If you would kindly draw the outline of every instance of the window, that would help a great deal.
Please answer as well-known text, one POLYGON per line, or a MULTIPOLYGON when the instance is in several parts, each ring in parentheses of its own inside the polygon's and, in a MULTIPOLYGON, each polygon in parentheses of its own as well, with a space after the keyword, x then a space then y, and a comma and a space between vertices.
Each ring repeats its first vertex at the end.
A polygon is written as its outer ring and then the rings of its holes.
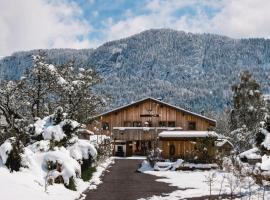
POLYGON ((188 130, 196 130, 196 122, 188 122, 188 130))
POLYGON ((141 127, 141 122, 139 121, 134 121, 133 123, 133 127, 141 127))
POLYGON ((102 125, 102 129, 105 130, 109 130, 109 123, 107 122, 103 122, 102 125))
POLYGON ((124 127, 132 127, 132 122, 130 121, 124 121, 124 127))
POLYGON ((166 121, 159 121, 159 127, 166 127, 167 125, 166 121))
POLYGON ((168 127, 175 127, 175 121, 169 121, 168 123, 168 127))
POLYGON ((123 146, 117 146, 117 152, 123 152, 123 146))

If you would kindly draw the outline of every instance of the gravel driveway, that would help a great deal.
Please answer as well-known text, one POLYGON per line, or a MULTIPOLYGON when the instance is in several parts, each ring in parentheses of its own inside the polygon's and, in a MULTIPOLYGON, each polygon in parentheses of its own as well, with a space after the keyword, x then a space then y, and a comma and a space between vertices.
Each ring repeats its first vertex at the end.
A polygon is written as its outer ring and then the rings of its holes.
POLYGON ((166 183, 154 181, 159 178, 157 177, 142 173, 136 172, 142 160, 124 159, 116 159, 115 164, 108 168, 109 172, 105 172, 105 173, 102 179, 103 183, 98 185, 97 189, 86 192, 86 196, 85 200, 136 200, 142 198, 150 197, 154 195, 161 195, 165 193, 170 193, 173 191, 177 190, 177 187, 170 186, 166 183))

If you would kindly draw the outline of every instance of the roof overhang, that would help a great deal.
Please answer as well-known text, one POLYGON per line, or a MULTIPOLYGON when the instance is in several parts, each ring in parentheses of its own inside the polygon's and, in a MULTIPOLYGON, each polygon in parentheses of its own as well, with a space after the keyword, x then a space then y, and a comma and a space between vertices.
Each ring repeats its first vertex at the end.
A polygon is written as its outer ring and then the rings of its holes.
POLYGON ((151 100, 166 106, 173 108, 182 112, 188 114, 202 118, 206 120, 210 123, 214 125, 215 127, 216 123, 216 120, 212 119, 197 113, 184 109, 180 107, 175 106, 173 105, 159 100, 151 97, 147 97, 147 98, 142 99, 120 107, 104 112, 91 118, 91 119, 95 119, 102 116, 115 112, 119 111, 120 110, 128 107, 131 106, 135 105, 147 100, 151 100))

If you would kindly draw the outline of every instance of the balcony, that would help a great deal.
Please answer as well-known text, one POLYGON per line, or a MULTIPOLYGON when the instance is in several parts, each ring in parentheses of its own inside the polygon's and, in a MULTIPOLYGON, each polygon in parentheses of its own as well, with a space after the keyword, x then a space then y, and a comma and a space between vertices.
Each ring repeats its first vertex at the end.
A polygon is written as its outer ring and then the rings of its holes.
POLYGON ((182 127, 113 127, 113 139, 118 140, 135 141, 139 141, 144 140, 144 141, 148 140, 152 140, 156 138, 157 138, 159 133, 166 130, 169 131, 181 131, 182 129, 182 127))

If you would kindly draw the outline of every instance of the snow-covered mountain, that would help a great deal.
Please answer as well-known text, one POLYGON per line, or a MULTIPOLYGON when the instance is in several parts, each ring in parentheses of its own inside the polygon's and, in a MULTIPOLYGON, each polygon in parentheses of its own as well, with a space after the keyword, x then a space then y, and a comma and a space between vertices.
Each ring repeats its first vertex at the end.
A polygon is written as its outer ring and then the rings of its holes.
MULTIPOLYGON (((91 65, 98 71, 103 78, 103 82, 96 88, 97 92, 104 93, 112 97, 112 107, 122 105, 139 99, 148 96, 163 98, 164 101, 193 110, 197 112, 204 112, 210 110, 218 110, 229 104, 231 99, 231 85, 238 81, 238 76, 241 71, 249 70, 253 73, 255 78, 262 84, 264 93, 268 93, 270 88, 269 74, 270 64, 270 40, 262 39, 233 39, 222 36, 210 34, 196 34, 188 33, 166 29, 156 29, 154 30, 148 30, 125 39, 109 42, 95 49, 76 50, 70 49, 58 49, 46 50, 49 61, 57 64, 66 62, 71 59, 76 59, 77 65, 91 65)), ((35 54, 38 51, 17 52, 10 56, 0 60, 0 79, 15 79, 19 78, 25 69, 31 66, 31 54, 35 54)))

